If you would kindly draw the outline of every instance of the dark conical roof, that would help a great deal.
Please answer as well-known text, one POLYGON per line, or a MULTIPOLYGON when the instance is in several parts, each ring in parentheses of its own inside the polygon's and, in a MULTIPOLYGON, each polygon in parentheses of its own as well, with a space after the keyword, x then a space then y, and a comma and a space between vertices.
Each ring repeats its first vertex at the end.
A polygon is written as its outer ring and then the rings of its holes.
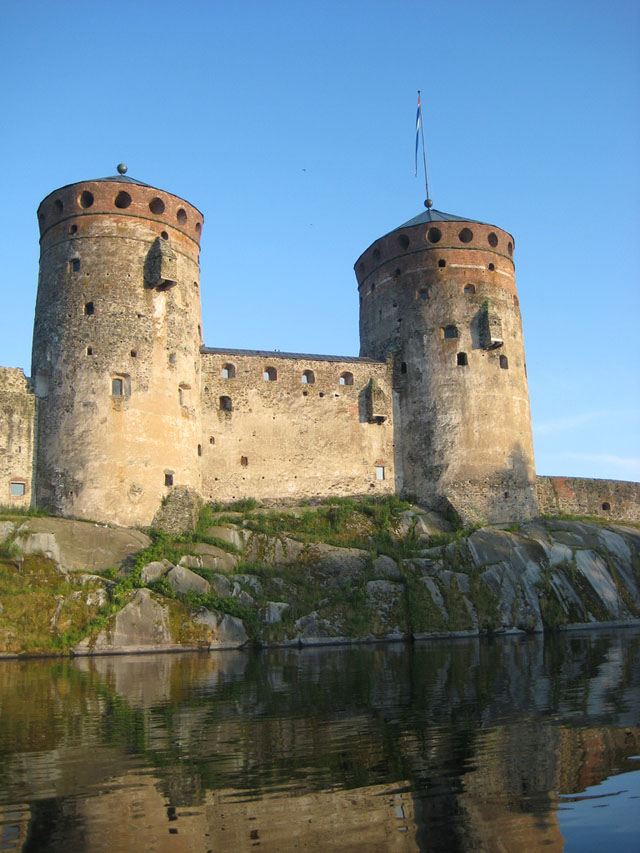
POLYGON ((94 182, 116 182, 150 187, 151 185, 145 183, 136 179, 126 176, 128 175, 117 174, 119 175, 97 178, 91 180, 94 182))
POLYGON ((471 222, 475 222, 479 224, 489 224, 478 220, 472 219, 468 217, 451 214, 439 211, 435 209, 427 209, 422 213, 397 227, 394 231, 402 228, 434 222, 452 221, 471 222))

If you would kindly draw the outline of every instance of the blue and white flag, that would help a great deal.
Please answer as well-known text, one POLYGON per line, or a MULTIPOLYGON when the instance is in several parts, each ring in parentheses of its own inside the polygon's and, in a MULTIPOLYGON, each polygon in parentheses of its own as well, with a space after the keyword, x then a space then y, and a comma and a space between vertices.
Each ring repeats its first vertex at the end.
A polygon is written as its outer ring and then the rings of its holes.
POLYGON ((418 102, 416 120, 416 132, 415 155, 415 166, 414 175, 417 176, 417 162, 419 142, 420 127, 422 119, 421 108, 420 93, 418 93, 418 102))

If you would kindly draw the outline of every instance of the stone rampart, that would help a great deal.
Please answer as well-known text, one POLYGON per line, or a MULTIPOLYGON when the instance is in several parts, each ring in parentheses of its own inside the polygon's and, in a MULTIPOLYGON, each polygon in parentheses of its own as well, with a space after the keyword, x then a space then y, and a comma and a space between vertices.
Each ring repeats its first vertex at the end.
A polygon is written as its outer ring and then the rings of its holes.
POLYGON ((0 368, 0 505, 9 506, 30 506, 32 498, 32 490, 35 408, 35 397, 21 368, 0 368))
POLYGON ((355 358, 202 348, 202 486, 204 499, 228 501, 248 496, 260 499, 325 497, 360 494, 385 495, 394 491, 393 429, 389 367, 383 362, 355 358))
POLYGON ((566 477, 537 476, 536 481, 538 503, 541 515, 556 515, 561 513, 598 516, 612 520, 640 522, 640 483, 627 481, 566 477))

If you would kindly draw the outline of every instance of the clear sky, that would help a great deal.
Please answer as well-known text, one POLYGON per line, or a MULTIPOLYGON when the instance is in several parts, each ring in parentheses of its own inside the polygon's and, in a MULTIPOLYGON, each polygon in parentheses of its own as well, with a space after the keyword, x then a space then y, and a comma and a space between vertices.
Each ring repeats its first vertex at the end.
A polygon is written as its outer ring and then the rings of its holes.
POLYGON ((129 175, 189 200, 205 213, 201 260, 203 332, 206 345, 345 355, 358 355, 358 302, 353 263, 373 240, 423 211, 424 186, 413 174, 416 91, 421 88, 432 199, 439 210, 496 224, 516 235, 516 273, 523 317, 538 473, 640 480, 639 306, 640 234, 640 3, 636 0, 577 0, 418 2, 370 0, 132 1, 1 1, 0 56, 2 95, 0 242, 3 257, 0 365, 23 367, 28 375, 38 267, 37 205, 46 194, 67 183, 115 174, 116 163, 127 162, 129 175))

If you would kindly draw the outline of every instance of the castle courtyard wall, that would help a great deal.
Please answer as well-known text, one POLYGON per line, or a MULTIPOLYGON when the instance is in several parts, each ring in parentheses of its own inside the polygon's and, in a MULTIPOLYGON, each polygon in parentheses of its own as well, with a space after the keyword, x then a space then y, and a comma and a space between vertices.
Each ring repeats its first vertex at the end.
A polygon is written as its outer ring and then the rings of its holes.
POLYGON ((0 367, 0 505, 28 507, 32 501, 35 410, 35 397, 30 388, 29 382, 22 369, 0 367))
POLYGON ((202 348, 202 490, 204 499, 230 501, 249 496, 259 499, 293 499, 370 494, 378 495, 394 493, 393 432, 389 367, 384 363, 366 359, 341 359, 337 357, 209 349, 202 348), (372 388, 375 396, 374 413, 371 408, 372 388))

